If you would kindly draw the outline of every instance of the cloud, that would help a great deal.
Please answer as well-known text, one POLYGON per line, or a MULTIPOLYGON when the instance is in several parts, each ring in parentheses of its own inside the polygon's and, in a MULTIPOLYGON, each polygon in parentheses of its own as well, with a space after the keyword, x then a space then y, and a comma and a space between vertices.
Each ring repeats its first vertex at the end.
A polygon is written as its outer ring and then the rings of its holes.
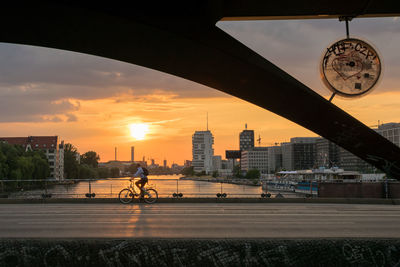
POLYGON ((67 120, 67 122, 74 122, 78 121, 78 119, 76 115, 72 114, 66 114, 67 120))
MULTIPOLYGON (((329 94, 320 80, 319 69, 319 63, 322 55, 328 46, 339 39, 345 38, 345 24, 335 19, 321 19, 317 20, 291 20, 283 21, 277 20, 261 21, 220 22, 216 25, 238 40, 319 93, 324 95, 329 94)), ((400 21, 389 18, 357 18, 350 22, 350 36, 363 38, 377 47, 384 61, 384 78, 379 85, 379 92, 399 90, 397 77, 400 70, 400 54, 398 50, 400 42, 400 21)))
POLYGON ((69 100, 54 101, 54 102, 45 99, 25 97, 20 95, 18 96, 13 96, 9 95, 8 97, 0 97, 0 122, 37 122, 50 121, 57 122, 62 121, 59 116, 70 112, 79 110, 79 105, 69 100))
POLYGON ((47 48, 1 43, 0 48, 0 87, 27 87, 34 85, 49 92, 49 96, 56 98, 96 99, 109 97, 122 93, 131 93, 135 95, 145 95, 158 90, 171 91, 182 97, 201 97, 214 95, 214 90, 190 81, 164 73, 139 66, 105 58, 73 52, 47 48))
MULTIPOLYGON (((161 112, 180 108, 184 110, 191 107, 171 107, 168 103, 175 99, 184 98, 189 99, 226 97, 227 94, 178 77, 135 65, 91 55, 40 47, 0 43, 0 122, 44 121, 44 116, 63 118, 68 121, 76 121, 79 115, 79 101, 105 99, 112 98, 117 103, 131 102, 140 104, 146 112, 161 112)), ((345 23, 330 19, 326 20, 315 20, 218 22, 219 27, 317 92, 324 95, 331 94, 321 82, 319 76, 319 61, 326 47, 336 40, 345 36, 345 23)), ((398 91, 398 74, 400 70, 400 54, 398 50, 400 42, 400 21, 396 18, 378 18, 374 19, 354 19, 350 24, 351 35, 364 37, 378 47, 384 61, 384 75, 378 90, 372 92, 398 91)))

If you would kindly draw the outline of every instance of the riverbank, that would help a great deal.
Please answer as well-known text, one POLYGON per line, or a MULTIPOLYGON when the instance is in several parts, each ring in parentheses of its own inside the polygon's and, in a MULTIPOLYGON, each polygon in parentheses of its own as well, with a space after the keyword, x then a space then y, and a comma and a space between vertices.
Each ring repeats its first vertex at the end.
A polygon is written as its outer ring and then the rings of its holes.
POLYGON ((209 176, 199 176, 201 177, 193 176, 184 176, 186 177, 181 177, 178 179, 183 180, 202 181, 206 182, 219 183, 224 183, 240 185, 255 186, 261 186, 261 182, 256 180, 244 179, 234 179, 236 178, 231 179, 218 177, 217 178, 209 176))
POLYGON ((34 180, 30 181, 23 180, 21 181, 5 182, 0 180, 0 194, 4 195, 5 194, 34 190, 42 189, 45 190, 50 189, 55 186, 58 185, 72 185, 78 183, 78 181, 65 180, 59 181, 55 180, 51 180, 45 181, 47 180, 37 181, 34 180))

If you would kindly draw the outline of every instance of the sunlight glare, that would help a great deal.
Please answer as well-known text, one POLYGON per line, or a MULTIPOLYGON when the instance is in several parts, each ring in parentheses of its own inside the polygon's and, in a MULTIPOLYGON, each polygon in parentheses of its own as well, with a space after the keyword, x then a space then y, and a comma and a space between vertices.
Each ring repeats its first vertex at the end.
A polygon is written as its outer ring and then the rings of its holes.
POLYGON ((143 140, 148 132, 149 128, 150 127, 146 124, 140 123, 136 123, 138 124, 130 124, 129 127, 131 136, 137 140, 143 140))

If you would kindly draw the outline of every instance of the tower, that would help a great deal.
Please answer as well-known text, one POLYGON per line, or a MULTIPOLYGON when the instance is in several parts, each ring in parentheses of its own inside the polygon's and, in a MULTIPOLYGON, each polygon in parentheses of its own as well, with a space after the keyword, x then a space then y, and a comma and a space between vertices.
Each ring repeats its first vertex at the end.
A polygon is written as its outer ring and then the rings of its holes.
POLYGON ((193 157, 192 164, 195 172, 200 172, 205 171, 208 175, 212 170, 212 161, 214 153, 213 147, 214 139, 212 133, 209 131, 196 131, 192 137, 192 153, 193 157))
POLYGON ((241 151, 248 150, 250 150, 254 148, 254 130, 247 130, 247 122, 245 125, 245 130, 242 131, 239 136, 239 147, 241 151))

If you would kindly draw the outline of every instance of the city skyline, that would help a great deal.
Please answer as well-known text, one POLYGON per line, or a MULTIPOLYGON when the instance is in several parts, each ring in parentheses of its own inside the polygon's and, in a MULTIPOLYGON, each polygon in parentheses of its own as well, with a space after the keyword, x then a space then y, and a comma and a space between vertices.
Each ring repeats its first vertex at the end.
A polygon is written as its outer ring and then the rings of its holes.
MULTIPOLYGON (((1 71, 0 88, 0 123, 2 127, 1 136, 57 135, 64 140, 75 145, 81 154, 92 149, 99 154, 102 162, 114 159, 114 148, 118 147, 118 159, 130 160, 130 147, 135 146, 135 157, 140 159, 144 156, 160 162, 165 158, 170 162, 182 163, 191 157, 191 137, 194 131, 206 129, 206 113, 209 113, 209 127, 215 138, 215 154, 223 156, 228 149, 238 149, 238 136, 247 122, 249 129, 255 130, 255 137, 261 136, 261 145, 266 146, 275 143, 287 142, 292 136, 318 136, 313 133, 264 109, 210 88, 186 80, 145 68, 108 59, 60 50, 9 44, 0 44, 1 71), (147 124, 150 130, 144 140, 134 140, 130 132, 129 124, 147 124)), ((318 69, 320 57, 327 46, 337 40, 344 37, 344 24, 336 20, 305 20, 294 21, 218 22, 219 27, 301 81, 326 98, 330 98, 330 93, 320 81, 318 69)), ((376 125, 379 119, 382 123, 399 122, 400 107, 397 102, 400 98, 399 79, 395 76, 400 66, 397 50, 400 40, 394 33, 398 33, 400 20, 396 18, 378 18, 374 19, 355 19, 350 24, 350 35, 366 39, 376 46, 384 61, 384 76, 374 91, 365 97, 350 101, 335 97, 332 102, 367 125, 376 125)))

